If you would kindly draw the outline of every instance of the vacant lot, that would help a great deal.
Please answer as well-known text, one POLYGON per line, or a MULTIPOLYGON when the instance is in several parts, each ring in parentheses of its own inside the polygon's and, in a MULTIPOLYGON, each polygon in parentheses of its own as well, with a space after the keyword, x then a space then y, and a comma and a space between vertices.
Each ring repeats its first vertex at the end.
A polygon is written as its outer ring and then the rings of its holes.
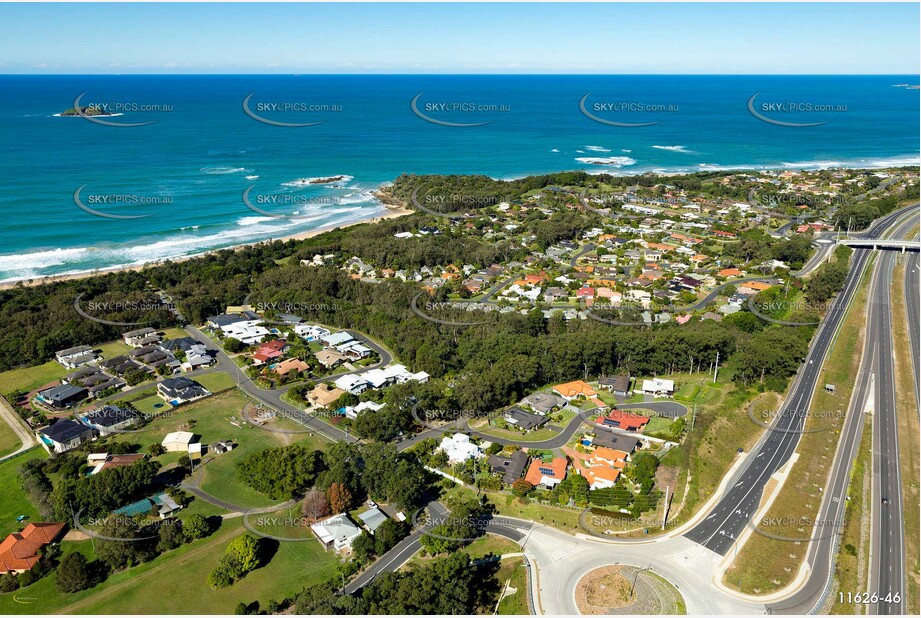
POLYGON ((68 371, 55 361, 49 361, 43 364, 31 367, 10 370, 0 373, 0 394, 5 395, 16 390, 29 391, 64 377, 68 371))
POLYGON ((28 515, 31 521, 40 521, 38 510, 29 501, 21 488, 18 473, 19 468, 26 462, 32 459, 47 457, 47 453, 39 446, 32 449, 0 464, 0 539, 13 532, 21 529, 26 524, 15 521, 17 516, 22 515, 28 515))

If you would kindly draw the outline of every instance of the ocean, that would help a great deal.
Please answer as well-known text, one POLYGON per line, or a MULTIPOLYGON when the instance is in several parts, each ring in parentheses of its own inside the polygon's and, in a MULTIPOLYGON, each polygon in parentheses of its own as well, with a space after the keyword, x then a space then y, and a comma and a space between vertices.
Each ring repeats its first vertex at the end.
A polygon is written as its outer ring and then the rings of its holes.
POLYGON ((625 174, 714 170, 919 165, 919 105, 918 76, 347 76, 238 76, 0 76, 0 204, 3 214, 0 248, 0 282, 134 265, 274 238, 372 217, 386 211, 371 192, 403 173, 480 174, 505 178, 568 170, 625 174), (102 107, 112 113, 105 116, 61 116, 79 98, 80 106, 102 107))

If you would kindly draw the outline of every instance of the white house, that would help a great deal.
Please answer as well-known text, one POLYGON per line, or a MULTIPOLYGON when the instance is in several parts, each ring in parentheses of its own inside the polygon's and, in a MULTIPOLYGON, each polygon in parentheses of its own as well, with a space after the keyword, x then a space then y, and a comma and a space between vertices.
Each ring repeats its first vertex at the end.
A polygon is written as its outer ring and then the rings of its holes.
POLYGON ((352 522, 345 513, 341 513, 311 525, 311 529, 327 550, 332 548, 337 553, 351 549, 351 543, 362 533, 361 529, 352 522))
POLYGON ((321 339, 323 337, 330 335, 330 331, 323 327, 317 325, 307 324, 298 324, 294 329, 296 334, 308 342, 310 342, 321 339))
POLYGON ((357 395, 365 391, 370 385, 368 381, 362 377, 357 375, 345 375, 338 378, 334 381, 335 386, 353 395, 357 395))
POLYGON ((664 396, 669 396, 673 395, 674 389, 674 384, 673 380, 668 380, 657 378, 650 380, 643 380, 642 387, 642 391, 644 394, 648 394, 664 396))
POLYGON ((438 449, 445 452, 448 456, 449 463, 454 464, 463 462, 469 459, 476 459, 482 457, 482 452, 479 446, 471 442, 468 435, 461 433, 457 433, 453 435, 443 438, 438 449))
POLYGON ((247 320, 224 326, 221 329, 225 337, 231 337, 239 340, 248 345, 253 345, 262 341, 264 337, 271 333, 265 327, 259 326, 260 320, 247 320))
POLYGON ((353 340, 353 337, 348 332, 340 331, 339 332, 333 333, 320 337, 320 340, 326 345, 330 347, 336 347, 353 340))
POLYGON ((369 411, 375 412, 383 408, 386 404, 381 404, 371 401, 364 401, 355 406, 347 406, 345 409, 345 416, 350 419, 355 420, 360 412, 369 411))

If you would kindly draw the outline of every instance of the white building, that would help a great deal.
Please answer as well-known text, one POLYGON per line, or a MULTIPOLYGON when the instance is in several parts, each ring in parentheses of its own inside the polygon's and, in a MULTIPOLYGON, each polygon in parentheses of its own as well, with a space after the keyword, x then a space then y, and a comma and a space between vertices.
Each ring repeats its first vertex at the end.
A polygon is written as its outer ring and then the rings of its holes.
POLYGON ((386 406, 385 404, 381 404, 371 401, 364 401, 355 406, 347 406, 345 409, 345 416, 350 419, 355 420, 360 413, 366 411, 376 412, 386 406))
POLYGON ((463 462, 469 459, 476 459, 482 457, 482 452, 479 446, 471 442, 468 435, 461 433, 457 433, 452 436, 446 437, 442 439, 439 449, 445 452, 448 456, 449 463, 454 464, 463 462))
POLYGON ((246 321, 237 322, 222 327, 221 329, 225 337, 231 337, 240 341, 248 345, 253 345, 262 341, 264 337, 271 333, 265 327, 259 326, 260 320, 248 320, 246 321))
POLYGON ((295 333, 300 337, 309 342, 321 339, 323 337, 330 335, 330 331, 323 327, 317 325, 307 324, 300 324, 294 327, 295 333))
POLYGON ((331 517, 311 525, 311 529, 327 550, 331 548, 338 553, 346 550, 350 550, 352 542, 362 533, 361 529, 352 522, 345 513, 331 517))
POLYGON ((643 380, 642 387, 642 392, 646 394, 670 396, 674 393, 674 384, 673 380, 668 380, 657 378, 650 380, 643 380))
POLYGON ((334 381, 335 386, 353 395, 357 395, 365 391, 370 385, 368 381, 362 377, 357 375, 345 375, 338 378, 334 381))
POLYGON ((169 452, 179 452, 188 453, 194 436, 191 432, 178 431, 167 434, 161 443, 165 450, 169 452))

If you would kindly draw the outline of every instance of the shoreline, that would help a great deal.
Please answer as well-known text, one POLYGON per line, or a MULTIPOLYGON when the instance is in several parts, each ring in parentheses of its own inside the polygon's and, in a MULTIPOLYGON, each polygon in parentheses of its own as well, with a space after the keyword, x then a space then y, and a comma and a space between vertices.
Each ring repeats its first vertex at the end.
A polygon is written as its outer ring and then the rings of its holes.
POLYGON ((334 224, 277 238, 269 238, 253 242, 244 243, 217 249, 211 249, 195 254, 151 261, 143 264, 124 266, 117 266, 76 273, 57 275, 48 275, 33 279, 22 279, 14 281, 0 282, 0 291, 20 287, 34 287, 46 284, 77 280, 120 272, 139 272, 147 268, 159 266, 167 262, 177 263, 201 257, 221 251, 229 250, 234 251, 268 242, 298 240, 303 240, 336 230, 368 223, 375 223, 415 213, 403 203, 390 196, 379 191, 373 191, 374 196, 387 211, 369 217, 341 224, 334 224))

